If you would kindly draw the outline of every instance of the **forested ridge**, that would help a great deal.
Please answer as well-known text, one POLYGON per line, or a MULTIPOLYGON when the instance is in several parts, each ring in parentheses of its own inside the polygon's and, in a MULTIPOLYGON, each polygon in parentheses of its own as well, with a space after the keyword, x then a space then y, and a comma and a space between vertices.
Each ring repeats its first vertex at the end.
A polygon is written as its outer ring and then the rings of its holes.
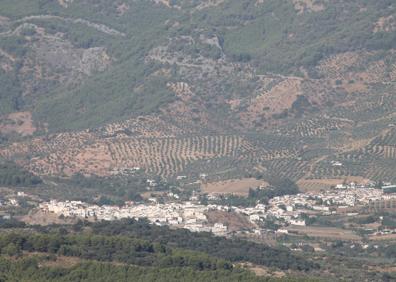
POLYGON ((279 248, 275 248, 265 245, 238 239, 228 239, 221 237, 216 237, 209 233, 193 233, 184 229, 178 229, 174 230, 166 227, 158 227, 141 221, 129 220, 122 220, 109 223, 98 223, 91 225, 95 234, 120 235, 131 236, 139 238, 144 238, 156 242, 162 242, 170 245, 207 253, 211 255, 233 261, 247 261, 258 264, 283 269, 307 270, 318 269, 318 265, 301 257, 292 254, 287 250, 279 248))
MULTIPOLYGON (((240 262, 250 262, 255 264, 287 270, 306 271, 317 269, 317 265, 292 255, 285 250, 275 249, 270 247, 241 240, 230 240, 206 234, 193 233, 183 230, 172 230, 168 228, 153 226, 144 221, 128 220, 110 223, 106 222, 96 223, 81 222, 70 227, 64 226, 50 226, 46 227, 34 226, 29 228, 14 221, 2 220, 3 232, 0 233, 0 281, 92 281, 99 279, 98 281, 274 281, 269 278, 260 278, 240 266, 240 262), (62 259, 75 262, 68 266, 62 265, 62 259)), ((288 278, 280 281, 299 281, 299 278, 288 278)))

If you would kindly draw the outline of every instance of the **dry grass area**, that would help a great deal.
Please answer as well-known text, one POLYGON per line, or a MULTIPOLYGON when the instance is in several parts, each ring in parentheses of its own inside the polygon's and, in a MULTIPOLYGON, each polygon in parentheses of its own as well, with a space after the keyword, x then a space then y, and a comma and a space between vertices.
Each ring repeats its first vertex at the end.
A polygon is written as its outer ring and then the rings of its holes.
POLYGON ((33 124, 32 115, 30 112, 15 112, 1 119, 0 120, 0 133, 3 134, 9 134, 14 133, 18 134, 22 136, 29 136, 33 134, 36 130, 36 128, 33 124))
POLYGON ((369 270, 375 272, 392 273, 396 272, 396 266, 382 266, 384 267, 378 266, 368 266, 369 270))
MULTIPOLYGON (((51 260, 40 260, 39 267, 61 268, 71 268, 81 263, 88 262, 98 262, 95 260, 87 259, 83 259, 78 257, 60 256, 56 255, 54 260, 50 259, 51 260)), ((13 258, 17 260, 18 260, 25 257, 41 256, 47 257, 49 253, 41 252, 23 252, 23 256, 20 258, 13 258)), ((127 264, 121 262, 113 261, 111 262, 105 262, 114 266, 126 266, 127 264)))
POLYGON ((373 140, 375 137, 372 138, 355 140, 352 137, 347 143, 343 144, 336 149, 338 149, 343 152, 345 152, 357 150, 362 149, 369 145, 373 140))
POLYGON ((343 182, 343 180, 337 179, 313 179, 307 180, 303 179, 303 180, 298 181, 297 184, 299 187, 300 191, 305 192, 318 192, 321 190, 328 190, 333 186, 337 184, 339 184, 343 182))
POLYGON ((370 182, 370 180, 362 177, 356 176, 348 176, 344 178, 328 179, 303 179, 298 181, 297 184, 302 192, 314 192, 322 190, 327 190, 331 188, 331 186, 334 186, 338 184, 354 182, 356 183, 363 184, 370 182))
POLYGON ((117 7, 117 11, 121 17, 123 15, 130 9, 130 6, 128 4, 124 3, 120 4, 117 7))
POLYGON ((321 3, 317 3, 317 1, 313 0, 292 0, 295 10, 300 14, 306 12, 319 12, 325 10, 326 7, 322 4, 321 3))
POLYGON ((342 88, 349 93, 366 93, 368 89, 368 84, 374 81, 379 82, 383 81, 385 78, 381 69, 378 69, 377 62, 370 64, 370 71, 355 72, 357 71, 352 69, 360 65, 369 57, 374 54, 367 52, 345 52, 347 53, 338 54, 330 57, 322 61, 318 67, 318 70, 330 81, 332 81, 332 87, 337 88, 337 87, 342 88))
POLYGON ((365 53, 353 52, 346 52, 344 53, 338 54, 322 60, 317 68, 323 74, 328 78, 335 79, 343 79, 344 74, 348 72, 352 66, 359 64, 362 60, 363 57, 369 55, 365 53))
POLYGON ((201 1, 201 3, 195 8, 198 10, 202 10, 206 8, 214 7, 218 6, 224 2, 224 0, 207 0, 205 1, 201 1))
POLYGON ((169 89, 175 93, 177 97, 184 101, 189 101, 194 94, 193 93, 191 88, 189 84, 184 82, 177 82, 175 83, 168 83, 167 86, 169 89))
POLYGON ((19 220, 26 223, 26 224, 33 225, 40 225, 45 226, 53 224, 73 224, 77 223, 78 220, 73 218, 68 218, 60 219, 58 215, 51 213, 45 213, 39 210, 31 212, 27 215, 20 217, 19 220))
MULTIPOLYGON (((318 12, 322 11, 326 9, 326 7, 324 4, 320 3, 317 2, 319 1, 313 0, 291 0, 292 4, 293 3, 295 10, 299 13, 297 14, 301 14, 305 12, 318 12)), ((265 0, 256 0, 256 6, 265 3, 265 0)))
POLYGON ((145 192, 140 194, 140 195, 144 200, 148 200, 150 198, 154 196, 157 197, 161 197, 166 196, 167 192, 159 191, 149 191, 145 192))
POLYGON ((315 118, 307 120, 295 123, 293 126, 284 128, 282 131, 285 135, 295 135, 303 137, 315 137, 324 136, 333 129, 342 129, 346 130, 351 129, 353 125, 351 121, 347 120, 338 119, 330 118, 322 119, 315 118))
POLYGON ((42 261, 40 264, 40 267, 50 267, 71 268, 77 265, 83 261, 80 258, 74 257, 57 256, 55 260, 42 261))
POLYGON ((233 212, 217 211, 209 211, 208 213, 207 211, 208 222, 213 224, 216 223, 222 223, 227 226, 228 226, 228 230, 233 231, 237 231, 243 229, 250 229, 255 227, 246 217, 239 214, 233 212))
POLYGON ((247 196, 250 188, 255 188, 259 186, 268 186, 268 183, 262 180, 258 180, 254 178, 245 178, 243 179, 234 179, 223 181, 221 181, 201 184, 201 188, 202 192, 212 194, 232 194, 240 196, 247 196))
POLYGON ((363 93, 367 92, 368 89, 366 84, 364 82, 360 82, 360 81, 358 82, 350 83, 346 83, 342 84, 342 86, 346 92, 351 93, 363 93))
POLYGON ((275 271, 267 267, 263 266, 255 265, 251 263, 247 262, 243 262, 245 263, 241 263, 240 266, 253 272, 258 276, 264 277, 281 278, 286 276, 286 274, 284 272, 280 271, 275 271))
POLYGON ((396 240, 396 234, 388 234, 384 235, 375 235, 369 236, 369 239, 375 241, 385 241, 387 240, 392 241, 396 240))
POLYGON ((151 0, 156 4, 161 4, 169 8, 174 8, 179 7, 174 5, 173 5, 171 0, 151 0))
POLYGON ((298 234, 305 235, 312 237, 327 238, 337 240, 335 239, 344 240, 359 240, 362 238, 361 237, 357 235, 350 230, 345 230, 340 228, 326 227, 303 226, 291 226, 286 229, 290 232, 288 233, 293 232, 298 234))
POLYGON ((149 138, 172 137, 180 135, 184 132, 178 128, 164 121, 159 117, 151 115, 147 116, 140 116, 136 118, 130 119, 123 121, 109 124, 104 126, 103 129, 104 133, 108 136, 127 136, 126 132, 130 132, 134 136, 145 137, 149 138))
POLYGON ((75 1, 73 0, 58 0, 59 5, 60 5, 65 8, 69 8, 67 7, 75 1))
MULTIPOLYGON (((11 54, 0 48, 0 67, 6 72, 10 72, 14 69, 14 65, 15 61, 16 60, 15 55, 11 55, 11 54)), ((0 15, 0 28, 2 24, 2 20, 0 15)))
POLYGON ((349 93, 367 93, 369 84, 377 83, 392 82, 394 78, 393 74, 396 68, 393 63, 388 63, 394 61, 393 56, 394 51, 390 51, 383 59, 378 59, 377 56, 378 52, 372 52, 363 51, 359 52, 348 52, 335 55, 321 61, 317 69, 327 79, 333 80, 333 87, 340 87, 349 93), (362 66, 366 66, 363 69, 362 66))
POLYGON ((392 15, 385 17, 380 17, 376 23, 375 24, 373 30, 374 33, 381 32, 392 32, 396 30, 396 18, 392 15))

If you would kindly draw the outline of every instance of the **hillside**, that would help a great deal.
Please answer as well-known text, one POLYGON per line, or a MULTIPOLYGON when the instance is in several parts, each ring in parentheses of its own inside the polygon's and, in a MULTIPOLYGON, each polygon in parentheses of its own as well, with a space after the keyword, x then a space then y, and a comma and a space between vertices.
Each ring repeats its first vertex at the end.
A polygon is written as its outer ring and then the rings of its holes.
POLYGON ((205 172, 212 180, 251 176, 266 178, 279 175, 296 180, 358 176, 375 180, 395 181, 396 149, 395 81, 396 74, 396 7, 391 0, 368 1, 310 0, 118 0, 110 1, 99 0, 2 0, 0 6, 0 156, 39 176, 71 176, 78 173, 106 176, 123 174, 127 170, 139 166, 146 174, 172 179, 181 174, 194 179, 205 172))

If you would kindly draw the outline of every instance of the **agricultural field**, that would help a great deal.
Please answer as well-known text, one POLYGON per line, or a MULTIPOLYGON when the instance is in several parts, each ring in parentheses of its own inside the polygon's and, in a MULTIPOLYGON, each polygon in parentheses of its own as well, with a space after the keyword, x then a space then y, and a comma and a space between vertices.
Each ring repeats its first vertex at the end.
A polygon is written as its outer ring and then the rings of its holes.
POLYGON ((4 157, 21 155, 20 162, 25 164, 28 169, 40 175, 63 175, 70 176, 79 172, 107 176, 120 173, 126 169, 139 168, 145 170, 149 174, 166 177, 173 176, 184 171, 187 165, 200 160, 213 159, 225 157, 235 157, 244 152, 249 145, 245 140, 238 136, 204 136, 185 138, 136 138, 130 137, 95 139, 95 135, 89 133, 73 135, 57 134, 46 142, 41 139, 36 139, 34 143, 16 144, 1 153, 4 157), (35 150, 37 155, 30 159, 22 155, 35 150))

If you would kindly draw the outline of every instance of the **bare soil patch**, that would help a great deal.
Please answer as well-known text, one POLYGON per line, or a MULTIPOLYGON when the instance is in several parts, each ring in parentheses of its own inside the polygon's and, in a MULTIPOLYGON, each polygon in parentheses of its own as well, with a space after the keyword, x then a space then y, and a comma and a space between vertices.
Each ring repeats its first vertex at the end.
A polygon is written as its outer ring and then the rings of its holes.
POLYGON ((217 211, 209 211, 208 213, 207 211, 208 222, 213 224, 216 223, 222 223, 227 226, 230 231, 236 231, 244 229, 249 229, 254 228, 254 225, 245 217, 239 214, 233 212, 217 211))
POLYGON ((286 109, 290 109, 294 101, 296 101, 297 97, 302 94, 301 86, 302 80, 298 78, 287 78, 276 85, 269 90, 259 95, 251 100, 246 112, 241 113, 241 117, 242 121, 248 122, 252 122, 258 119, 259 116, 265 114, 266 117, 269 118, 274 114, 280 113, 286 109))
POLYGON ((29 136, 33 134, 36 130, 36 128, 33 124, 32 115, 30 112, 15 112, 5 117, 0 119, 0 133, 3 134, 7 134, 16 133, 23 136, 29 136))

